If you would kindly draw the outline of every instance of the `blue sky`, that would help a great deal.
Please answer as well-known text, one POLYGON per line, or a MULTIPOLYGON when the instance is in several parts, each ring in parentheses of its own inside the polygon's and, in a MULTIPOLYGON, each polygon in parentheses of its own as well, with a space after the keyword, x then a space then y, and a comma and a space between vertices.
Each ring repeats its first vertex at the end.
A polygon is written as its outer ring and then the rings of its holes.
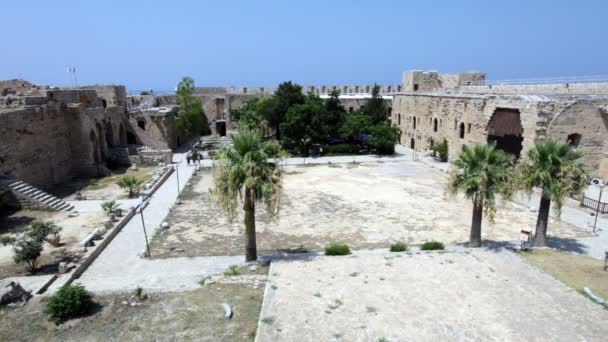
POLYGON ((0 79, 21 77, 42 84, 69 85, 67 66, 76 65, 80 84, 105 83, 123 83, 130 89, 171 90, 183 75, 191 75, 198 85, 275 85, 286 79, 307 84, 380 83, 399 84, 402 71, 410 69, 425 69, 453 72, 476 70, 486 71, 490 79, 519 78, 608 74, 608 27, 606 19, 608 1, 513 0, 503 1, 432 0, 420 1, 261 1, 152 1, 81 1, 3 1, 0 12, 0 26, 3 32, 0 53, 0 79))

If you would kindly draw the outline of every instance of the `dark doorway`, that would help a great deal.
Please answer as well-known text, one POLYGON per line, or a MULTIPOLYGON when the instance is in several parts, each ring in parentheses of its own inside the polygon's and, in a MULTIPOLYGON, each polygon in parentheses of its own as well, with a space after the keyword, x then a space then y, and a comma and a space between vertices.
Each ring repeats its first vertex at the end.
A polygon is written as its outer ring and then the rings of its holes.
POLYGON ((137 144, 137 140, 135 135, 131 132, 127 132, 126 134, 127 140, 127 144, 131 145, 135 145, 137 144))
POLYGON ((465 127, 464 123, 460 123, 459 128, 459 138, 464 139, 465 133, 465 127))
POLYGON ((567 137, 567 144, 573 148, 577 148, 579 145, 581 141, 582 137, 581 135, 577 133, 572 133, 574 134, 569 134, 567 137))
POLYGON ((497 149, 503 150, 505 152, 514 155, 517 159, 520 156, 523 145, 523 129, 520 118, 520 111, 516 109, 501 108, 497 108, 491 118, 488 127, 488 143, 492 143, 496 145, 497 149))
POLYGON ((410 144, 410 148, 413 149, 415 149, 415 139, 413 138, 411 138, 410 144))
POLYGON ((435 132, 439 131, 438 130, 438 121, 435 117, 433 124, 434 133, 435 132))
POLYGON ((226 136, 226 122, 222 120, 223 121, 217 121, 216 124, 216 131, 217 135, 222 137, 225 136, 226 136))

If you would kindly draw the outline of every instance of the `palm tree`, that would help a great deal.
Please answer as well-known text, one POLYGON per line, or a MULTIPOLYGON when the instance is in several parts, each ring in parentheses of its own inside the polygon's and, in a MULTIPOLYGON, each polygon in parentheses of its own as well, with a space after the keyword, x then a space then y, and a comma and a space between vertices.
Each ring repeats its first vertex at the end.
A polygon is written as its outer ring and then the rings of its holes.
POLYGON ((578 160, 583 156, 567 144, 552 140, 546 140, 536 144, 527 154, 527 159, 520 164, 520 171, 523 188, 530 194, 536 186, 541 189, 541 195, 534 242, 534 246, 546 246, 546 235, 551 202, 555 203, 556 212, 559 217, 565 196, 569 193, 579 195, 586 189, 588 177, 583 163, 578 160))
POLYGON ((212 192, 230 219, 234 219, 239 198, 243 203, 246 243, 246 261, 257 260, 257 255, 255 221, 255 202, 263 201, 268 211, 272 214, 278 213, 281 189, 282 170, 274 160, 279 156, 280 148, 277 142, 271 140, 265 141, 260 132, 245 130, 232 136, 232 146, 224 146, 216 154, 217 165, 214 176, 214 185, 212 192))
POLYGON ((123 176, 117 183, 119 187, 127 190, 129 198, 132 198, 135 194, 142 183, 142 180, 139 179, 134 176, 123 176))
POLYGON ((499 150, 493 145, 483 145, 479 144, 472 147, 465 146, 455 162, 448 180, 448 190, 453 196, 461 190, 467 198, 473 201, 473 210, 470 237, 470 246, 475 247, 481 246, 481 227, 484 210, 489 217, 490 222, 493 222, 496 204, 496 195, 501 194, 504 200, 511 197, 511 167, 512 157, 499 150))

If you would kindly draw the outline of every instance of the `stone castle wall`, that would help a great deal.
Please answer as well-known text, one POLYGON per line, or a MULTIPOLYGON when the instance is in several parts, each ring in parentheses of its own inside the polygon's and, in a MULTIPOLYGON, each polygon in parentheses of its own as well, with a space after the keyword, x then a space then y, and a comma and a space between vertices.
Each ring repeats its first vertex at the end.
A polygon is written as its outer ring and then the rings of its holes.
POLYGON ((23 97, 16 100, 23 105, 16 107, 10 105, 0 107, 0 133, 3 138, 3 143, 0 147, 0 173, 32 184, 44 188, 63 182, 74 176, 92 177, 99 175, 100 167, 112 156, 112 149, 127 145, 127 132, 130 128, 129 123, 126 119, 124 107, 126 99, 123 87, 112 86, 107 88, 104 97, 99 97, 95 89, 49 89, 44 97, 23 97))
POLYGON ((608 98, 598 98, 591 100, 570 97, 548 96, 502 95, 490 96, 484 95, 436 93, 416 94, 395 94, 391 122, 400 128, 400 142, 419 151, 429 150, 433 141, 447 140, 449 147, 449 160, 457 158, 462 146, 489 142, 494 135, 502 136, 520 130, 522 139, 521 155, 525 154, 540 139, 550 138, 567 142, 570 135, 577 134, 582 137, 576 146, 585 154, 584 160, 594 175, 601 175, 608 178, 608 164, 608 116, 606 112, 608 98), (496 124, 492 127, 493 120, 496 124))

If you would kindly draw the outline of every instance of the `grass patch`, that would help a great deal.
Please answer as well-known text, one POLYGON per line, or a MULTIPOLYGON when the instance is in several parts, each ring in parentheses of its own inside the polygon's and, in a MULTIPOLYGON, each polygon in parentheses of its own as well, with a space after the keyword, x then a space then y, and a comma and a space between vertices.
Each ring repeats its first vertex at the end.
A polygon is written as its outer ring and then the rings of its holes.
POLYGON ((349 246, 345 244, 333 244, 326 247, 325 248, 325 255, 337 256, 342 255, 347 255, 351 254, 351 252, 349 246))
POLYGON ((436 241, 427 241, 429 242, 425 242, 421 247, 421 250, 443 250, 445 247, 443 243, 436 241))
POLYGON ((390 252, 404 252, 408 250, 408 248, 407 244, 400 242, 393 244, 390 247, 390 252))
POLYGON ((585 256, 551 249, 543 249, 537 248, 528 252, 518 252, 519 255, 532 265, 539 268, 568 286, 584 294, 583 288, 588 287, 592 290, 594 294, 608 301, 608 272, 603 270, 603 260, 600 260, 585 256))

